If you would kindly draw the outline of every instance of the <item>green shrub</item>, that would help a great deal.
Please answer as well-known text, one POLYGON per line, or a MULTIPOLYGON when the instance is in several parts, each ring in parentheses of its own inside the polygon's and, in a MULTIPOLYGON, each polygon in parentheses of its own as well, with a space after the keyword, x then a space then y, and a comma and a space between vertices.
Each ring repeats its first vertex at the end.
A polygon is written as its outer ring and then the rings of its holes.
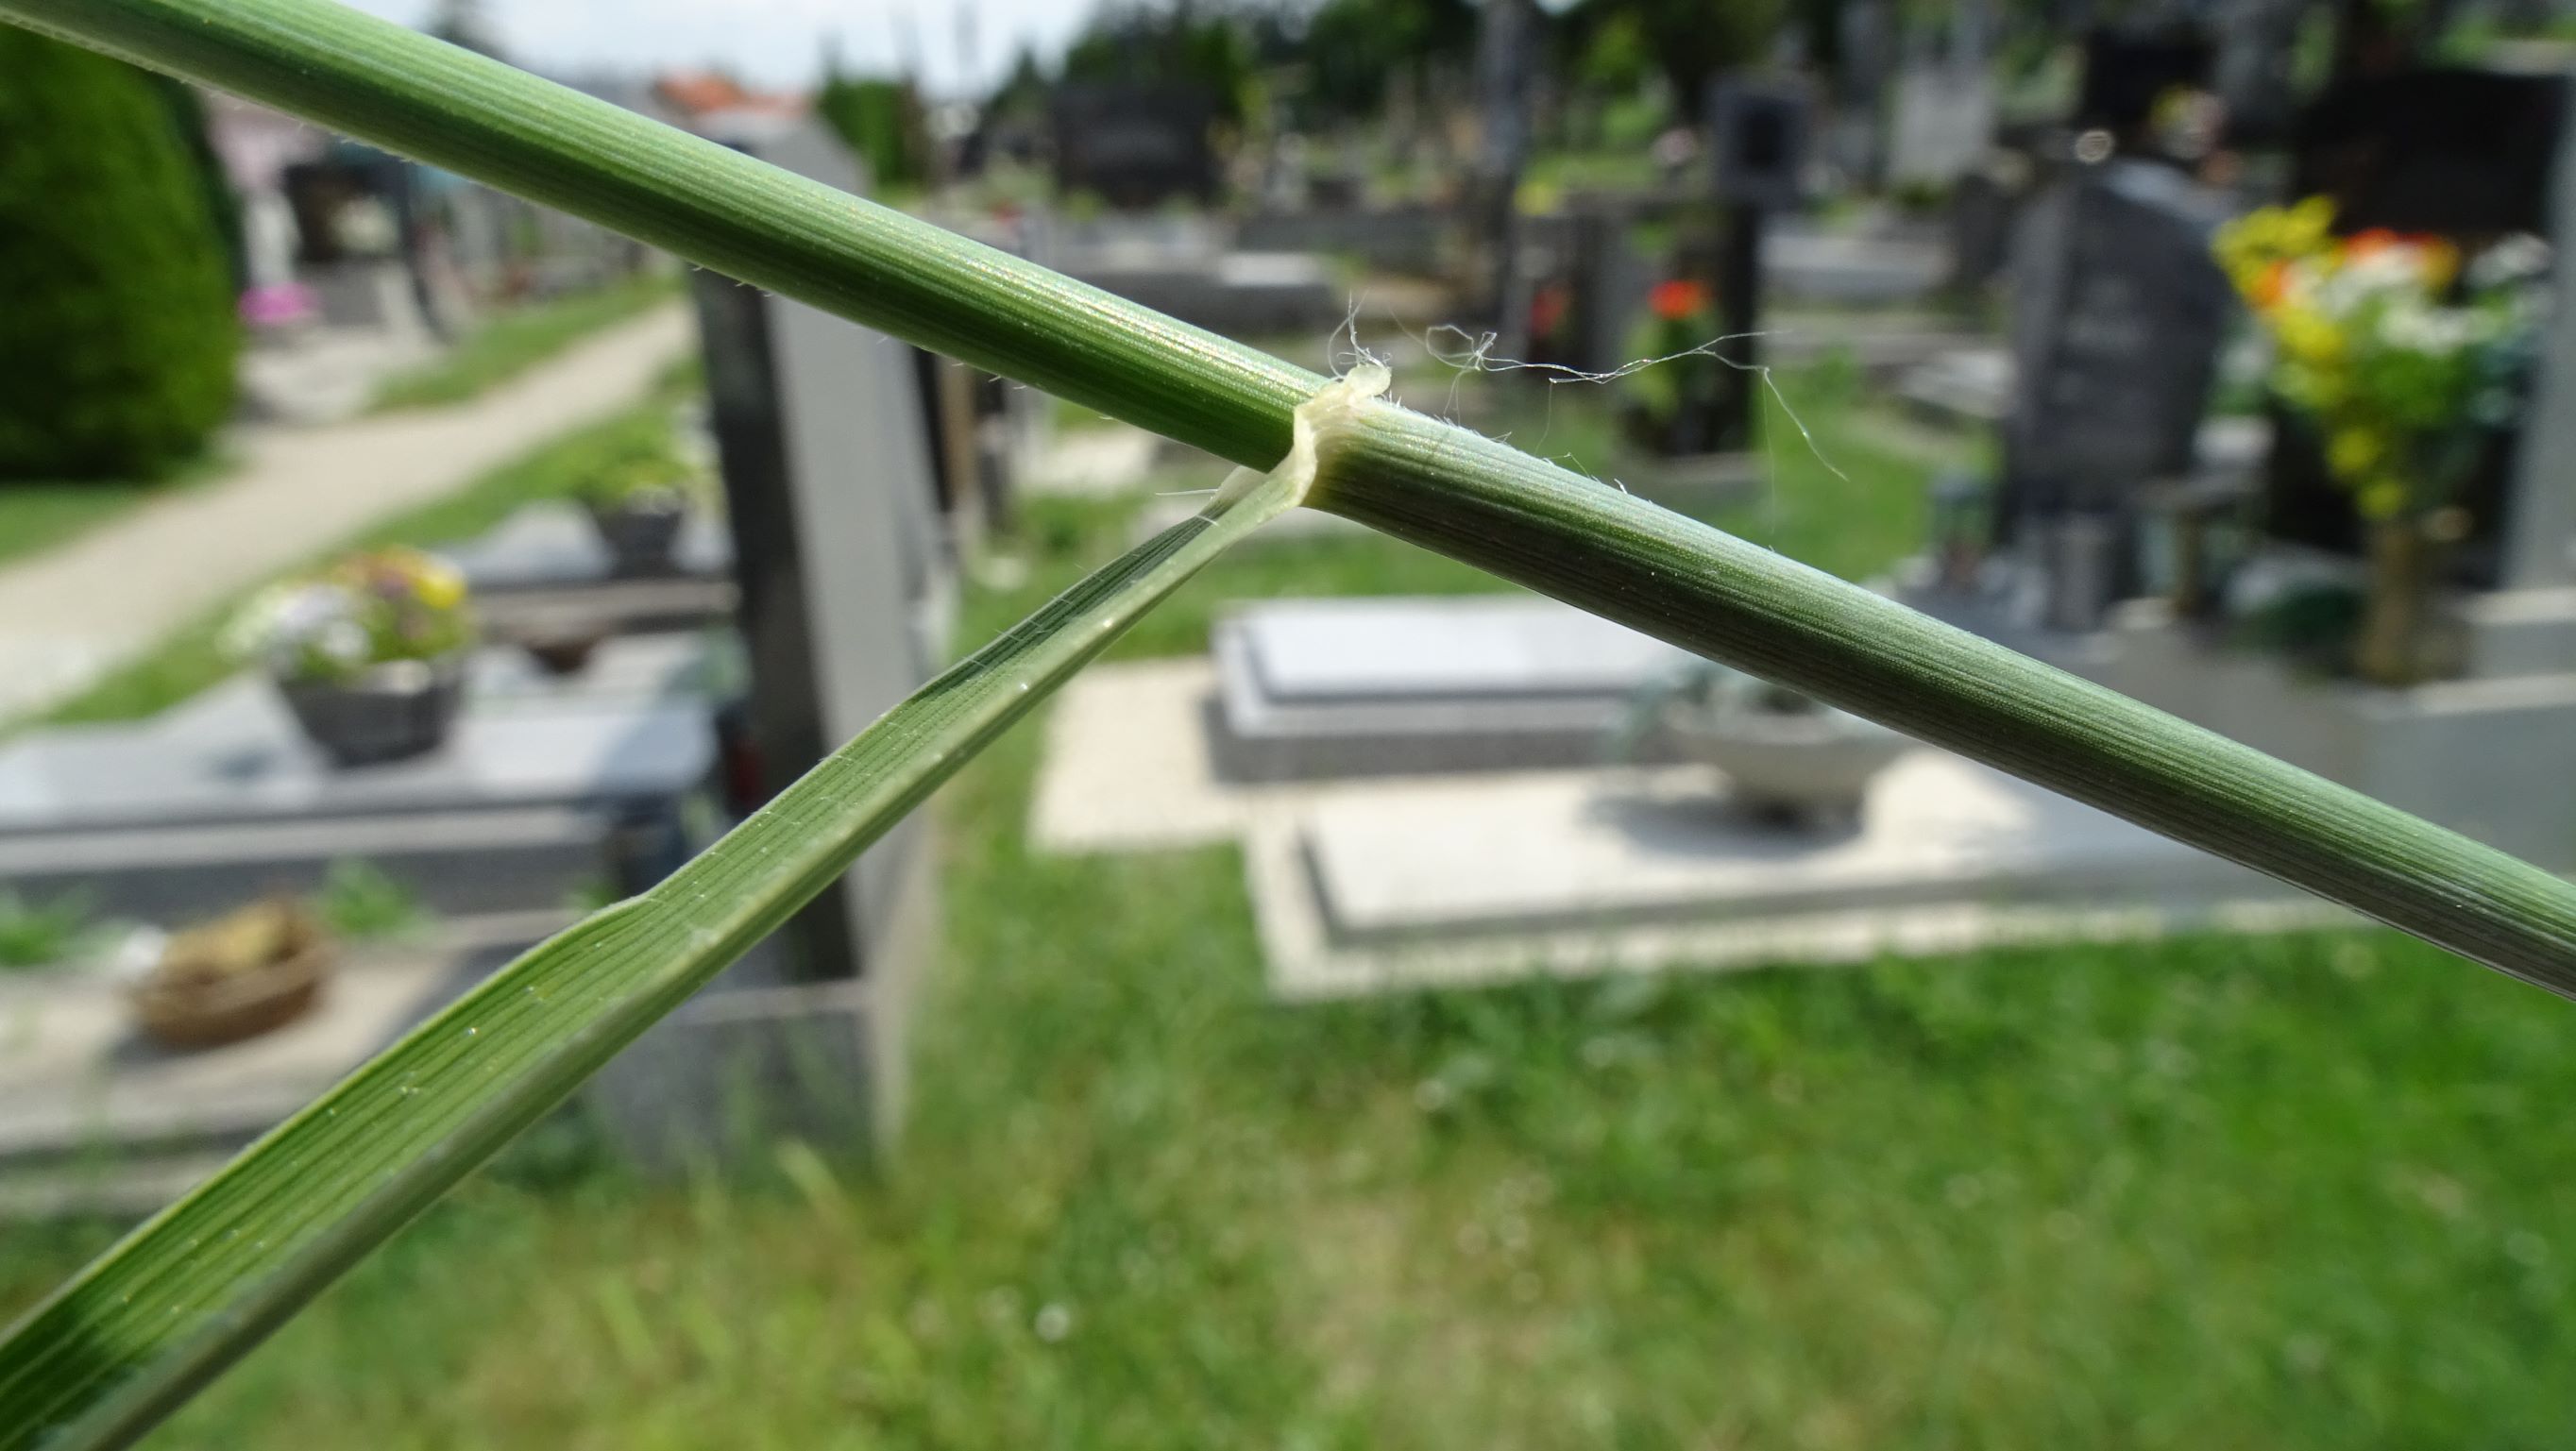
POLYGON ((227 256, 172 108, 143 71, 13 27, 0 27, 0 478, 145 477, 198 453, 231 407, 237 337, 227 256))

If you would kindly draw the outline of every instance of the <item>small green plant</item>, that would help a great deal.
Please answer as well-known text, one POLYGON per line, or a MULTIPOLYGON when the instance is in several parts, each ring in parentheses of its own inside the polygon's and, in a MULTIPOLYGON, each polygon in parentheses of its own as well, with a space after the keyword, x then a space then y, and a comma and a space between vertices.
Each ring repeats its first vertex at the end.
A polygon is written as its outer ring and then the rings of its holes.
POLYGON ((638 434, 627 439, 583 479, 576 492, 581 501, 595 509, 678 509, 689 503, 701 483, 700 471, 681 455, 676 438, 667 430, 653 434, 638 434))
POLYGON ((370 862, 345 860, 332 863, 315 901, 315 911, 335 935, 352 942, 404 936, 421 926, 429 916, 414 893, 370 862))
POLYGON ((75 894, 39 901, 10 890, 0 890, 0 969, 20 969, 51 966, 73 957, 92 926, 91 902, 75 894))

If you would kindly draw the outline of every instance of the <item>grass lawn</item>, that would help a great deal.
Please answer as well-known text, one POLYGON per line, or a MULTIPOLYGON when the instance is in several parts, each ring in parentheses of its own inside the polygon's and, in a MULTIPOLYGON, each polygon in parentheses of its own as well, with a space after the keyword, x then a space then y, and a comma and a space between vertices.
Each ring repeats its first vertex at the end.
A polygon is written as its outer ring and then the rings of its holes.
POLYGON ((381 411, 462 402, 539 364, 591 334, 638 315, 680 292, 676 275, 646 272, 591 291, 568 295, 502 312, 483 322, 440 358, 388 378, 380 387, 373 406, 381 411))
MULTIPOLYGON (((154 1444, 510 1447, 2147 1447, 2558 1446, 2576 1413, 2576 1138, 2560 1128, 2576 1084, 2576 1018, 2562 1002, 2377 931, 2015 952, 1860 968, 1533 986, 1311 1008, 1267 1003, 1235 851, 1076 859, 1030 856, 1022 836, 1040 733, 1016 730, 943 792, 949 951, 918 1026, 916 1113, 891 1171, 872 1175, 783 1145, 769 1173, 651 1189, 587 1160, 575 1125, 543 1129, 245 1361, 154 1444)), ((1227 597, 1282 589, 1471 589, 1468 571, 1379 540, 1258 544, 1219 564, 1119 648, 1131 654, 1202 648, 1208 611, 1227 597)), ((1782 547, 1864 572, 1918 519, 1919 469, 1843 440, 1831 403, 1808 412, 1849 481, 1818 471, 1758 518, 1782 547)), ((1029 510, 1030 584, 973 599, 967 636, 988 632, 1124 539, 1124 505, 1056 501, 1029 510)), ((103 1229, 11 1230, 0 1250, 0 1306, 31 1297, 103 1241, 103 1229)))
POLYGON ((168 477, 149 481, 115 480, 0 480, 0 565, 49 550, 154 499, 222 474, 230 461, 219 450, 180 467, 168 477))
POLYGON ((159 495, 165 485, 114 481, 79 481, 71 482, 0 482, 0 564, 48 550, 96 527, 159 495))

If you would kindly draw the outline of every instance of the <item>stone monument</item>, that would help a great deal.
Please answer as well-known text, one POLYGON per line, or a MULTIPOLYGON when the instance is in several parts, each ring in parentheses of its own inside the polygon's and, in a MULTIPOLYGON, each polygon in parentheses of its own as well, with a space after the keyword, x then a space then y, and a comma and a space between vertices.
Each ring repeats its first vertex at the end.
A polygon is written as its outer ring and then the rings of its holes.
POLYGON ((2047 579, 2048 623, 2068 631, 2092 628, 2111 604, 2133 591, 2139 490, 2150 481, 2190 470, 2224 329, 2233 314, 2233 298, 2208 249, 2223 203, 2168 165, 2143 160, 2116 158, 2076 167, 2032 203, 2013 257, 2011 346, 2017 389, 2003 429, 2004 471, 1997 515, 2001 538, 2047 579))
MULTIPOLYGON (((748 660, 745 784, 760 798, 784 786, 926 681, 942 656, 954 589, 940 535, 922 394, 908 345, 808 307, 698 272, 695 291, 740 592, 739 618, 748 660)), ((783 952, 745 964, 653 1030, 603 1072, 601 1103, 631 1150, 652 1163, 730 1152, 747 1115, 775 1129, 864 1120, 883 1139, 901 1122, 905 1025, 914 981, 932 947, 936 903, 926 822, 914 817, 887 834, 783 930, 783 952)), ((851 191, 864 188, 856 163, 817 123, 772 121, 721 138, 767 161, 851 191)))

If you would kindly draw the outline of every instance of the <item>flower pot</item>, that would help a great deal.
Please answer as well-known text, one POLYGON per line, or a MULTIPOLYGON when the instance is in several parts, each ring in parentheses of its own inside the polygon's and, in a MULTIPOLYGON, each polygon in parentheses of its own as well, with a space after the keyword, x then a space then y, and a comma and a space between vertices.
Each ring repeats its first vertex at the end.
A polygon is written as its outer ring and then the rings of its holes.
POLYGON ((610 554, 612 575, 621 579, 677 573, 676 546, 689 512, 685 500, 675 497, 635 497, 612 504, 592 500, 585 504, 597 532, 610 554))
POLYGON ((266 1033, 303 1015, 319 997, 336 959, 336 949, 308 916, 280 908, 279 919, 284 925, 276 954, 258 963, 217 972, 168 959, 129 991, 129 1002, 144 1034, 165 1046, 186 1049, 220 1046, 266 1033))
POLYGON ((2457 623, 2441 606, 2439 582, 2446 549, 2462 529, 2453 510, 2439 510, 2431 514, 2373 521, 2369 535, 2369 585, 2363 615, 2352 649, 2355 673, 2374 684, 2403 688, 2457 672, 2465 649, 2457 623))
POLYGON ((346 681, 280 680, 279 689, 306 735, 334 764, 344 768, 395 761, 425 754, 443 744, 458 712, 463 692, 464 658, 461 652, 430 660, 392 661, 377 665, 346 681))
POLYGON ((1674 700, 1661 711, 1661 724, 1683 757, 1717 768, 1729 779, 1729 799, 1752 816, 1800 823, 1856 817, 1871 781, 1909 746, 1904 737, 1877 724, 1747 679, 1705 701, 1674 700))

